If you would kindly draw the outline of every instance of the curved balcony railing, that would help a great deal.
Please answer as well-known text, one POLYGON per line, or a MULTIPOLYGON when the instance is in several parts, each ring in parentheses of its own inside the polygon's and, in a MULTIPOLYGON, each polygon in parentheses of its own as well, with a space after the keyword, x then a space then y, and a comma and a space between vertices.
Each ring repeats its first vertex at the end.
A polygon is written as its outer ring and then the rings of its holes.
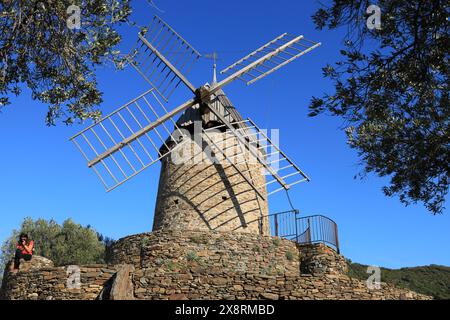
POLYGON ((271 235, 281 237, 295 241, 301 244, 314 243, 323 243, 334 247, 339 254, 339 244, 337 224, 331 219, 322 215, 313 215, 300 218, 298 210, 292 210, 273 214, 260 218, 260 222, 261 224, 268 219, 271 235))

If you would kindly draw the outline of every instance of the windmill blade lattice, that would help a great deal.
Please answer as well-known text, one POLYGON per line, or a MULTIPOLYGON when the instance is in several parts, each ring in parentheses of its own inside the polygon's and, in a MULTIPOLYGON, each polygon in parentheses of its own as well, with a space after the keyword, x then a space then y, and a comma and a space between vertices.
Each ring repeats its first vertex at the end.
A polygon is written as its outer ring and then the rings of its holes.
MULTIPOLYGON (((150 90, 71 138, 88 162, 88 166, 94 170, 108 191, 114 189, 164 157, 175 151, 183 142, 183 133, 174 121, 174 117, 186 110, 197 105, 202 113, 201 117, 205 123, 221 124, 239 143, 240 153, 247 152, 261 164, 274 179, 263 186, 253 183, 250 175, 245 172, 239 172, 263 199, 267 191, 271 194, 284 189, 288 190, 293 185, 310 179, 250 120, 244 121, 237 110, 230 106, 221 89, 235 80, 239 79, 251 84, 263 78, 321 45, 305 39, 301 36, 297 37, 283 34, 227 68, 221 72, 230 75, 218 83, 215 75, 212 84, 196 88, 186 77, 193 65, 201 56, 191 45, 159 17, 155 16, 149 29, 139 34, 137 47, 128 56, 129 61, 151 86, 150 90), (181 83, 194 93, 194 97, 168 112, 161 100, 167 101, 181 83), (269 153, 262 148, 270 148, 273 152, 269 153), (279 155, 273 162, 271 157, 279 155), (242 122, 238 128, 236 121, 242 122), (282 161, 287 163, 281 166, 282 161)), ((207 129, 203 128, 203 133, 209 138, 207 129)), ((232 159, 226 155, 228 162, 232 159)))
POLYGON ((191 70, 195 62, 201 57, 200 53, 196 50, 172 28, 156 15, 146 33, 138 35, 138 43, 136 48, 132 50, 128 58, 129 62, 166 102, 182 82, 194 93, 196 88, 188 80, 186 76, 191 70))
MULTIPOLYGON (((243 163, 248 162, 248 158, 242 155, 250 148, 257 152, 261 157, 255 158, 266 170, 266 174, 273 177, 263 185, 256 185, 251 182, 251 174, 256 168, 249 168, 248 170, 239 172, 263 200, 265 200, 262 195, 264 188, 269 196, 283 190, 287 190, 293 186, 303 182, 310 181, 310 178, 270 139, 268 135, 257 126, 251 119, 242 121, 231 124, 234 126, 238 125, 242 128, 236 130, 247 142, 246 146, 241 145, 238 153, 233 151, 231 155, 227 151, 226 140, 219 144, 215 144, 216 149, 234 166, 238 166, 243 163), (278 178, 273 174, 275 171, 278 176, 278 178)), ((208 129, 204 129, 204 133, 208 141, 212 141, 212 138, 207 133, 219 129, 223 126, 219 126, 208 129)))
POLYGON ((86 159, 89 167, 93 169, 102 182, 107 191, 111 191, 167 155, 160 152, 160 146, 175 150, 182 142, 183 133, 178 127, 172 117, 167 117, 167 110, 158 98, 153 88, 79 133, 70 139, 77 147, 86 159), (158 122, 160 124, 152 128, 148 127, 158 122))
POLYGON ((237 78, 245 82, 250 85, 272 73, 321 45, 321 43, 314 42, 306 39, 302 36, 295 37, 285 33, 271 41, 230 66, 220 72, 231 76, 223 82, 237 78))

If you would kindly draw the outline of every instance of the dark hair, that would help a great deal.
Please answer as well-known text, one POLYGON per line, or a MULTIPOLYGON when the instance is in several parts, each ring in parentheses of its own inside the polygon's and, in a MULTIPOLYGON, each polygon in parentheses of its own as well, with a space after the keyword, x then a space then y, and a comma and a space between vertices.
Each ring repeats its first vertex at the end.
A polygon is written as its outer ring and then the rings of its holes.
POLYGON ((19 237, 19 239, 26 238, 28 240, 29 239, 28 234, 24 233, 21 233, 19 237))

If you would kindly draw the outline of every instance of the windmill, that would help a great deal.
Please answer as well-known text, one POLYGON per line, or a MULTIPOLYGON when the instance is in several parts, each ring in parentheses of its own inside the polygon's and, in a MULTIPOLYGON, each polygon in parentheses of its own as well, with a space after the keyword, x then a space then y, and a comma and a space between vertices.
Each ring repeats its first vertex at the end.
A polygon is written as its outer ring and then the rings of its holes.
POLYGON ((161 171, 153 229, 176 229, 231 230, 264 234, 269 234, 267 199, 270 195, 310 179, 251 119, 244 119, 224 93, 223 88, 236 80, 244 81, 247 85, 251 85, 321 45, 300 36, 293 36, 285 33, 221 71, 225 79, 217 81, 215 69, 213 82, 197 87, 190 82, 187 77, 193 65, 202 56, 185 39, 156 15, 146 32, 139 32, 137 44, 128 56, 128 61, 150 86, 150 89, 76 135, 69 139, 75 144, 108 191, 113 190, 155 163, 161 161, 161 171), (192 92, 194 96, 176 108, 168 108, 167 104, 174 91, 182 85, 192 92))

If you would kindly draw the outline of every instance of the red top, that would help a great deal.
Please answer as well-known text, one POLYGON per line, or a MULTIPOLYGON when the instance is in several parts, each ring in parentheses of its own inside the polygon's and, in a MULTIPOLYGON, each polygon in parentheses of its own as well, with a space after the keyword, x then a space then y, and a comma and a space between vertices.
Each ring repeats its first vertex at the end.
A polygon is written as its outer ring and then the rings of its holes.
POLYGON ((22 254, 32 254, 34 245, 34 241, 32 239, 27 245, 28 247, 31 246, 31 250, 30 251, 32 252, 28 252, 23 245, 18 243, 16 247, 20 250, 22 254))

